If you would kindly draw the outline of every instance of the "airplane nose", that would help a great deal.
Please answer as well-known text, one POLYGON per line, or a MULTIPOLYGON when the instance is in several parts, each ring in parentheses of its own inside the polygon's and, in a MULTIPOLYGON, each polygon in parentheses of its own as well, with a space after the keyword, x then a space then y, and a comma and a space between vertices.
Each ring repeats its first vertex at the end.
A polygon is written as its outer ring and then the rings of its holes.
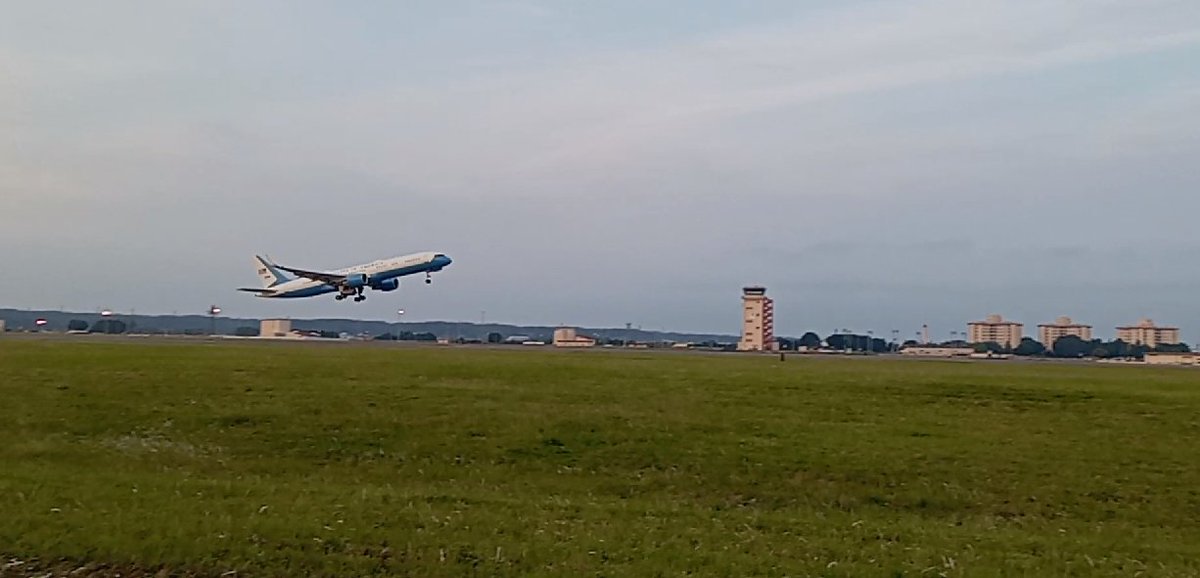
POLYGON ((444 267, 449 265, 453 262, 452 259, 445 255, 438 255, 435 260, 438 262, 439 267, 444 267))

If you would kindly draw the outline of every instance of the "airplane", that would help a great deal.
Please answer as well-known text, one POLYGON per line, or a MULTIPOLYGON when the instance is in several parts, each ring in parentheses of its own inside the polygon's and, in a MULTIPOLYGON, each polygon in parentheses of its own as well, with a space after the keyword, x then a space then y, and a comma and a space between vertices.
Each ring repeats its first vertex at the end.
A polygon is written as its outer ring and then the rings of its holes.
POLYGON ((311 271, 277 265, 269 259, 256 255, 254 259, 257 272, 263 283, 263 288, 238 288, 239 291, 249 292, 263 298, 302 298, 336 292, 335 299, 340 301, 352 296, 356 303, 365 300, 364 290, 368 288, 384 292, 394 291, 400 287, 399 277, 424 273, 426 283, 432 283, 431 274, 440 271, 451 264, 452 260, 443 253, 423 252, 373 262, 328 272, 311 271), (297 276, 291 279, 286 273, 297 276))

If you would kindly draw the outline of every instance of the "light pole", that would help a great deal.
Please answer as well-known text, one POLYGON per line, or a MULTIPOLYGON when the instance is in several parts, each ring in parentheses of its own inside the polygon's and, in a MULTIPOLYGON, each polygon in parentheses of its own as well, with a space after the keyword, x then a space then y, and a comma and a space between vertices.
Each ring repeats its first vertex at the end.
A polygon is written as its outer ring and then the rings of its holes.
POLYGON ((217 315, 221 314, 221 308, 215 305, 211 305, 209 310, 210 320, 210 336, 216 336, 215 326, 217 315))
POLYGON ((103 323, 104 333, 108 334, 113 332, 111 317, 113 316, 113 310, 106 308, 100 311, 103 323))

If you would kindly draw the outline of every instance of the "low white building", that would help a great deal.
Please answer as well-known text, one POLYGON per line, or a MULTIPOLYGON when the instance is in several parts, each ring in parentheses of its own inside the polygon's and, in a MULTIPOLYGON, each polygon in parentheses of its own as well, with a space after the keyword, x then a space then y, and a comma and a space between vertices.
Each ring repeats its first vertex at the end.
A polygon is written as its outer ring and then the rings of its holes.
POLYGON ((6 330, 6 321, 2 319, 0 319, 0 333, 4 333, 6 330))
POLYGON ((1200 354, 1193 352, 1165 353, 1153 352, 1145 353, 1144 360, 1147 365, 1172 365, 1195 366, 1200 365, 1200 354))

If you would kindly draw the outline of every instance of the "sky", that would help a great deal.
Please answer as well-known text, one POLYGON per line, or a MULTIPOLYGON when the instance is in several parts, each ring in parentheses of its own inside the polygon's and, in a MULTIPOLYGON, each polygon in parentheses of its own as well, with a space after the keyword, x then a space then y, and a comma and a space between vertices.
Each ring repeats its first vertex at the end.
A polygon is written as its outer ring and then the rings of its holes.
POLYGON ((217 303, 231 316, 350 317, 380 319, 455 320, 738 333, 742 285, 764 284, 775 300, 778 334, 847 329, 911 337, 925 322, 939 339, 992 312, 1035 326, 1063 314, 1096 326, 1099 337, 1142 317, 1183 327, 1185 341, 1200 341, 1200 226, 1200 2, 1181 0, 660 1, 360 2, 258 1, 52 3, 0 1, 0 307, 198 313, 217 303), (250 256, 262 252, 293 268, 328 269, 424 250, 444 251, 455 260, 429 287, 416 278, 360 304, 321 298, 270 302, 233 290, 258 283, 250 256))

